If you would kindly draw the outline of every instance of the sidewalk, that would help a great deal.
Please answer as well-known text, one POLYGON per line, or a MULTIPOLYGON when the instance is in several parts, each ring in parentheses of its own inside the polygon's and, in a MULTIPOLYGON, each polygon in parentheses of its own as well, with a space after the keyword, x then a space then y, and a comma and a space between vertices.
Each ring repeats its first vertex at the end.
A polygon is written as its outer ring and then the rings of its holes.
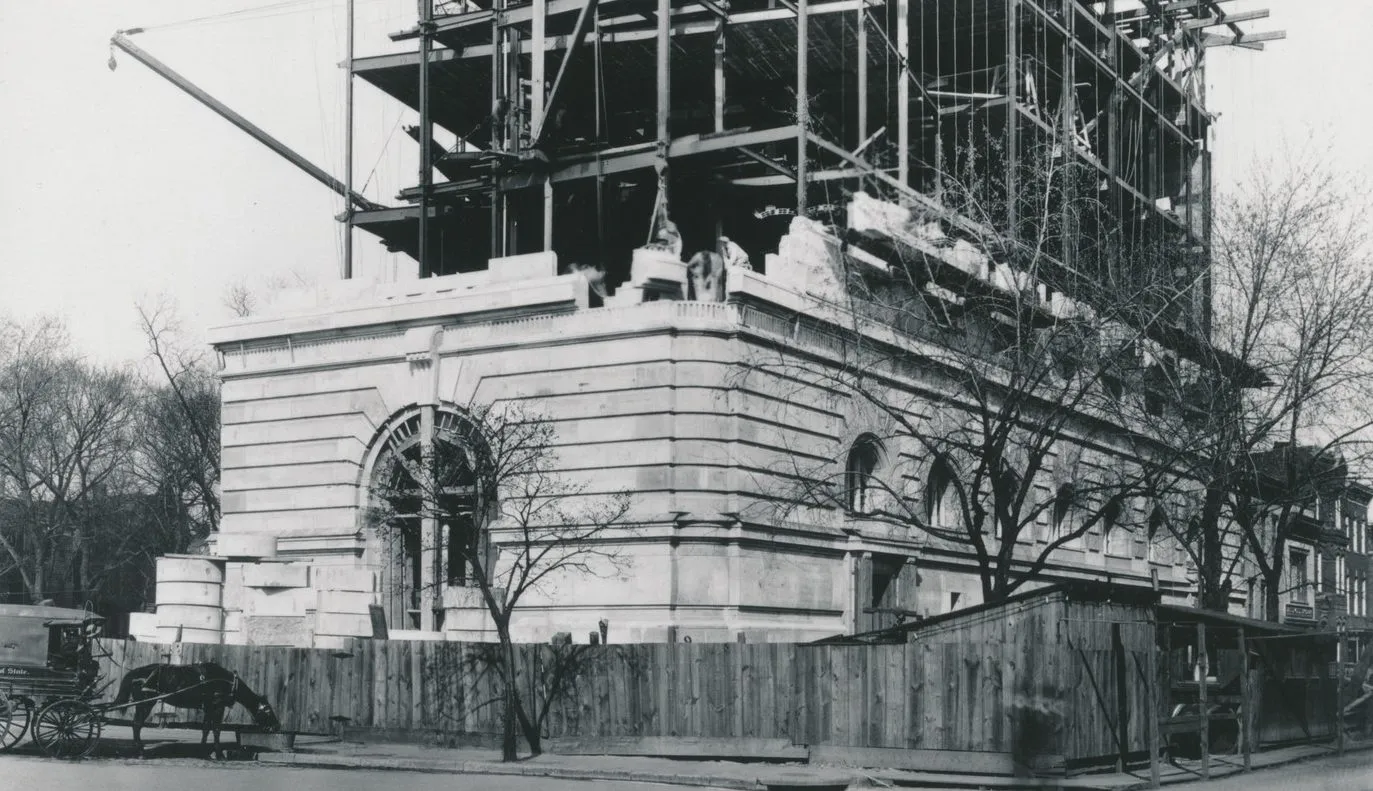
MULTIPOLYGON (((268 764, 321 767, 408 770, 421 772, 535 776, 582 780, 629 781, 724 789, 876 787, 1098 789, 1105 791, 1131 791, 1148 787, 1148 772, 1091 774, 1067 778, 1020 779, 1002 776, 961 775, 814 765, 803 763, 753 763, 617 756, 543 755, 510 763, 500 763, 492 750, 313 740, 302 736, 294 753, 259 753, 257 761, 268 764)), ((1252 757, 1255 771, 1334 754, 1333 750, 1318 746, 1300 746, 1267 751, 1252 757)), ((1176 766, 1165 764, 1160 779, 1167 785, 1198 779, 1199 762, 1185 761, 1176 766)), ((1212 778, 1218 778, 1242 771, 1237 755, 1212 759, 1212 778)), ((1370 748, 1371 744, 1350 744, 1347 751, 1370 748)))
MULTIPOLYGON (((541 777, 589 781, 628 781, 713 789, 746 789, 902 787, 953 789, 1060 789, 1114 791, 1133 791, 1149 787, 1147 767, 1132 773, 1085 774, 1067 778, 1024 778, 825 766, 801 762, 771 763, 622 756, 603 756, 547 754, 503 764, 494 749, 435 747, 401 743, 366 743, 300 735, 292 752, 261 752, 255 757, 260 764, 325 768, 409 771, 444 774, 472 774, 541 777)), ((1252 761, 1255 771, 1333 755, 1333 748, 1307 744, 1254 754, 1252 761)), ((1164 786, 1199 780, 1200 764, 1196 760, 1163 765, 1161 780, 1164 786)), ((144 739, 170 748, 174 743, 199 742, 198 731, 148 730, 144 739)), ((1212 758, 1212 779, 1235 775, 1242 771, 1240 756, 1218 756, 1212 758)), ((1350 742, 1347 753, 1373 748, 1370 742, 1350 742)), ((106 739, 121 743, 120 729, 108 729, 106 739)), ((233 737, 226 733, 226 748, 234 745, 233 737)))

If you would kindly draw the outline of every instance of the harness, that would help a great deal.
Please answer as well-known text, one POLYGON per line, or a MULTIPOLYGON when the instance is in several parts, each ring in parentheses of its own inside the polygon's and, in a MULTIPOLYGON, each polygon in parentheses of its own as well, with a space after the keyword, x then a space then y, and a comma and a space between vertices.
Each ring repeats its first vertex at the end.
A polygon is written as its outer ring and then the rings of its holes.
MULTIPOLYGON (((174 690, 170 693, 163 695, 158 683, 163 668, 172 665, 159 665, 148 676, 142 684, 141 691, 148 694, 165 696, 212 684, 216 679, 209 678, 206 673, 204 664, 197 664, 198 674, 197 683, 184 689, 174 690)), ((233 672, 228 691, 228 703, 237 702, 237 694, 240 684, 240 678, 237 672, 233 672)))

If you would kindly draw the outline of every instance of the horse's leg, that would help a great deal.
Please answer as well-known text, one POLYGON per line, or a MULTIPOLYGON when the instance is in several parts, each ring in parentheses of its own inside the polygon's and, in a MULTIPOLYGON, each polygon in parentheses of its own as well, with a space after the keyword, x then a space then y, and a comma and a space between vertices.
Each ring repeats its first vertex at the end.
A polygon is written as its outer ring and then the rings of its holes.
POLYGON ((142 757, 144 752, 141 740, 141 731, 156 702, 142 702, 135 705, 135 710, 132 728, 135 752, 138 757, 142 757))
MULTIPOLYGON (((215 704, 207 702, 203 708, 202 731, 202 746, 207 745, 209 736, 212 729, 216 730, 216 740, 214 750, 218 751, 218 731, 216 723, 218 711, 222 717, 222 707, 217 707, 215 704)), ((213 751, 209 754, 213 757, 213 751)))
POLYGON ((224 760, 224 754, 221 745, 221 735, 225 709, 221 708, 214 722, 214 751, 217 760, 224 760))

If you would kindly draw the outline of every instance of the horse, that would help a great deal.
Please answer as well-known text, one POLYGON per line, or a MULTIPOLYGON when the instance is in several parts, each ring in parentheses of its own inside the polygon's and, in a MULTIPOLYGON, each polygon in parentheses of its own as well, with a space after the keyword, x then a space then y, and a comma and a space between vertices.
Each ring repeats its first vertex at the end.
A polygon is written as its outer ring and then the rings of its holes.
POLYGON ((132 730, 137 755, 142 756, 141 731, 158 698, 177 708, 203 711, 202 745, 207 743, 210 730, 214 732, 214 756, 223 758, 220 740, 225 711, 238 703, 250 712, 256 725, 270 732, 278 731, 281 723, 269 703, 240 680, 237 674, 213 662, 204 662, 190 665, 151 664, 133 669, 122 680, 114 706, 133 702, 135 709, 132 730))

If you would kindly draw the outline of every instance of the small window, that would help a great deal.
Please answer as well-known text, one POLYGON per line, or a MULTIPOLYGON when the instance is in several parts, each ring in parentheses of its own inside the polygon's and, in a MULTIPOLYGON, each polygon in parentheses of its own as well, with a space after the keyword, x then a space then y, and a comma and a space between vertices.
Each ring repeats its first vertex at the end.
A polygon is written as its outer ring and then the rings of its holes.
POLYGON ((926 485, 925 502, 926 517, 929 524, 940 527, 949 527, 954 525, 960 513, 960 507, 955 485, 955 474, 951 465, 943 456, 936 458, 930 469, 926 485))
POLYGON ((870 513, 873 509, 876 497, 877 483, 874 477, 882 456, 882 447, 880 441, 872 435, 862 435, 854 444, 850 450, 846 465, 845 481, 846 507, 851 513, 858 514, 870 513))
POLYGON ((1287 575, 1290 601, 1298 603, 1308 603, 1308 581, 1307 566, 1308 552, 1293 549, 1289 551, 1287 575))

